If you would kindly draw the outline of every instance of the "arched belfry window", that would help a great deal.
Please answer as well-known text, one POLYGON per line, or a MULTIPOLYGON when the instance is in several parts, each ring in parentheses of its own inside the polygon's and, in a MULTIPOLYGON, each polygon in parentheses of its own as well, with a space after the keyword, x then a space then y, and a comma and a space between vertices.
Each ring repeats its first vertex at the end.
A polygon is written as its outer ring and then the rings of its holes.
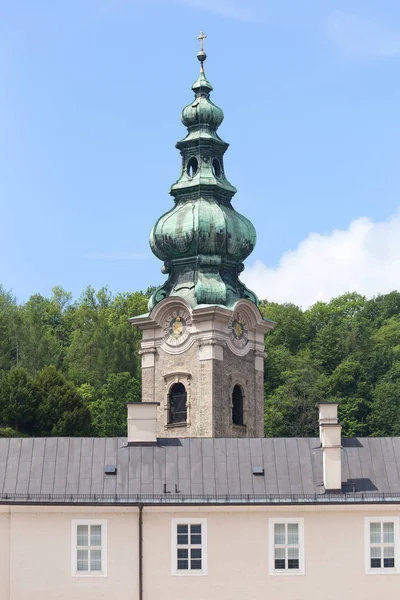
POLYGON ((176 383, 170 388, 169 397, 169 424, 173 424, 184 423, 187 421, 187 393, 185 387, 182 383, 176 383))
POLYGON ((238 425, 244 425, 243 414, 243 395, 241 387, 239 385, 235 385, 233 389, 232 396, 232 420, 233 424, 238 425))

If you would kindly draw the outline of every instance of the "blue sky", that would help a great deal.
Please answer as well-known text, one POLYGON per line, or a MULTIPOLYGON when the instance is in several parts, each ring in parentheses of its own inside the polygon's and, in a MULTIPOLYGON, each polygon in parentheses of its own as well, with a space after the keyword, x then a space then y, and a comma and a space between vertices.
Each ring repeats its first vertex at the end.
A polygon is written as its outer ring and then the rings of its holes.
POLYGON ((227 176, 238 189, 233 205, 255 223, 258 235, 257 247, 247 262, 244 278, 261 297, 307 305, 353 288, 370 295, 396 288, 400 271, 400 151, 400 4, 395 0, 279 0, 67 0, 0 0, 0 202, 1 206, 0 281, 23 302, 33 293, 50 294, 52 286, 59 284, 77 296, 86 285, 108 285, 113 292, 138 290, 162 282, 161 263, 149 251, 148 234, 157 217, 173 205, 167 189, 179 177, 180 157, 173 144, 186 133, 180 122, 180 110, 192 100, 191 86, 198 73, 196 36, 201 28, 206 32, 207 75, 214 87, 212 98, 226 113, 219 133, 230 145, 225 161, 227 176))

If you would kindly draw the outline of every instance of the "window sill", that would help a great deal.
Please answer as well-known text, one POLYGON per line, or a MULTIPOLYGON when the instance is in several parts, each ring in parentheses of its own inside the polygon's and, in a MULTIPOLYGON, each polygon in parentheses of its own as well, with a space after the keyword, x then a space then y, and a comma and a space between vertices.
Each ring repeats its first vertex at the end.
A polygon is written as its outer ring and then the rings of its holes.
POLYGON ((166 430, 167 429, 179 428, 188 427, 190 424, 186 422, 181 422, 183 423, 170 423, 165 426, 166 430))
POLYGON ((241 430, 245 430, 247 429, 247 425, 243 424, 244 425, 240 425, 238 424, 232 423, 233 427, 241 430))
POLYGON ((305 574, 304 570, 296 569, 289 570, 287 569, 284 569, 280 570, 273 570, 270 574, 274 576, 296 576, 294 575, 302 576, 305 574))
POLYGON ((400 571, 396 569, 388 569, 390 568, 385 569, 381 569, 367 570, 366 573, 368 575, 399 575, 400 571))
POLYGON ((171 574, 174 576, 180 577, 184 577, 207 576, 207 572, 203 570, 202 571, 198 570, 200 571, 175 571, 171 574))
POLYGON ((81 577, 86 578, 90 578, 107 577, 107 574, 101 571, 77 571, 73 573, 72 572, 72 577, 81 578, 81 577))

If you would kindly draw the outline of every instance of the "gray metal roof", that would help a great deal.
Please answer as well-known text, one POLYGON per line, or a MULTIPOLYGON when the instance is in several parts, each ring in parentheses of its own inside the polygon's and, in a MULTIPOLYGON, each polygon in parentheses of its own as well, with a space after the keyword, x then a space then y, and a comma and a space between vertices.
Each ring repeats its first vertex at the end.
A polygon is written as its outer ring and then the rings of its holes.
MULTIPOLYGON (((271 438, 159 439, 157 446, 126 446, 126 438, 20 438, 14 439, 0 439, 0 502, 132 502, 139 501, 155 503, 180 502, 185 499, 198 502, 220 501, 237 502, 321 501, 334 498, 325 492, 322 482, 322 452, 318 438, 271 438), (109 475, 105 474, 105 465, 115 465, 117 473, 109 475), (253 467, 263 467, 264 475, 253 475, 253 467)), ((342 465, 343 495, 353 500, 380 498, 393 501, 400 498, 400 438, 343 438, 342 465)))

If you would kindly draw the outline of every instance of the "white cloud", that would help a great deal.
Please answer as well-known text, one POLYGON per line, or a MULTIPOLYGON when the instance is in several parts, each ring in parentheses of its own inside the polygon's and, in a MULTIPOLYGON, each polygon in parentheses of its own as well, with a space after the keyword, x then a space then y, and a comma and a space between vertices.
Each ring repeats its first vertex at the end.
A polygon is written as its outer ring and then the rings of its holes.
POLYGON ((381 293, 387 293, 400 287, 400 213, 394 215, 386 221, 375 222, 365 217, 354 220, 347 230, 335 230, 328 234, 310 233, 307 238, 300 243, 296 249, 285 253, 276 268, 269 268, 259 260, 243 273, 243 280, 248 287, 256 292, 259 297, 278 302, 292 302, 305 308, 320 300, 328 301, 333 297, 351 291, 356 291, 369 297, 381 293))
POLYGON ((400 27, 387 23, 380 22, 376 19, 340 11, 334 11, 330 13, 328 20, 328 31, 331 39, 345 55, 359 58, 378 57, 388 57, 400 54, 400 27))

